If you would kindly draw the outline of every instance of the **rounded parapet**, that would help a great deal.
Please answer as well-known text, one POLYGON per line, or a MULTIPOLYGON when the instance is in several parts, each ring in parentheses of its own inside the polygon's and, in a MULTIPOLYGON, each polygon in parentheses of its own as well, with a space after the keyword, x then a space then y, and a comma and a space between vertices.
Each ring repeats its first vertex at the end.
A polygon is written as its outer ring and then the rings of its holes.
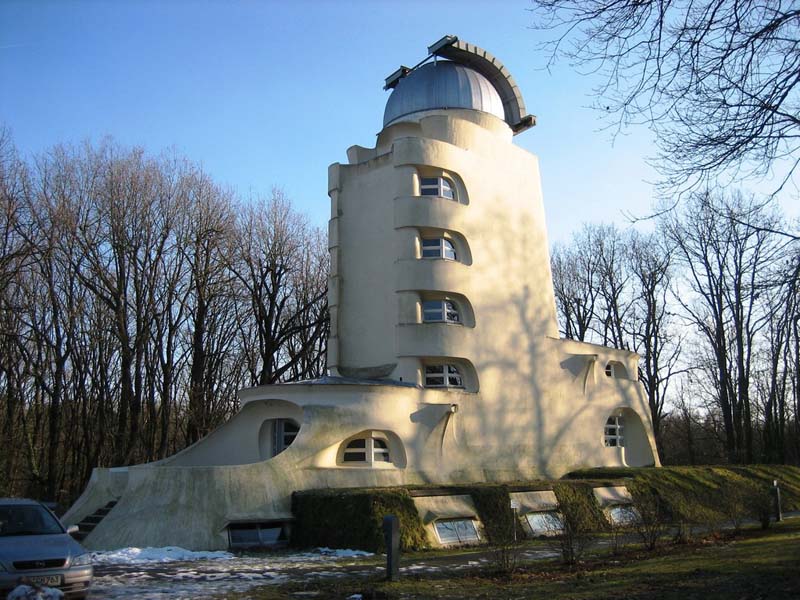
POLYGON ((470 297, 470 280, 467 276, 469 272, 469 266, 451 261, 419 260, 403 260, 396 263, 396 276, 395 291, 409 291, 413 290, 428 291, 435 291, 460 293, 470 297))
POLYGON ((397 344, 399 356, 421 356, 442 357, 463 355, 464 349, 472 345, 475 334, 475 329, 458 325, 443 323, 413 323, 409 324, 398 324, 397 329, 397 344))
POLYGON ((468 213, 467 206, 446 198, 434 197, 419 197, 411 196, 395 198, 395 228, 409 227, 426 228, 434 228, 453 231, 464 234, 464 230, 468 213))

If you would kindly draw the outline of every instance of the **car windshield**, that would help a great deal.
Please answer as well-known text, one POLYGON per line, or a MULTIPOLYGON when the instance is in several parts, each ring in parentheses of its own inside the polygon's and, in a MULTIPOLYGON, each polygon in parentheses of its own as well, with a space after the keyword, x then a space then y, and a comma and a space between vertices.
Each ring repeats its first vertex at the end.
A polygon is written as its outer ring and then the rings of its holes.
POLYGON ((59 534, 65 531, 51 513, 41 506, 33 505, 12 505, 10 506, 0 506, 0 536, 38 535, 59 534))

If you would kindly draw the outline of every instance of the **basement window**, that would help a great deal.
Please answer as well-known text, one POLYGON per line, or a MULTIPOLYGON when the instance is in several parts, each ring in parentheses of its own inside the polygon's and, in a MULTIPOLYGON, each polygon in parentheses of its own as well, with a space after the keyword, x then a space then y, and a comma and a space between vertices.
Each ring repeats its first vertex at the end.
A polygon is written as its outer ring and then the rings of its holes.
POLYGON ((563 534, 563 521, 559 513, 552 511, 545 512, 532 512, 524 515, 524 522, 527 526, 530 535, 534 537, 543 536, 553 536, 563 534))
POLYGON ((447 198, 456 201, 455 186, 451 180, 445 177, 420 177, 420 195, 425 196, 437 196, 447 198))
POLYGON ((435 530, 440 543, 443 545, 451 545, 473 543, 480 541, 480 537, 473 519, 459 519, 437 520, 434 524, 435 530))
POLYGON ((607 520, 613 525, 621 527, 627 527, 635 525, 641 522, 641 518, 637 510, 632 506, 628 504, 622 505, 613 505, 604 510, 607 520))
POLYGON ((289 535, 287 522, 263 522, 261 523, 232 523, 228 525, 229 546, 231 549, 274 548, 284 546, 288 543, 289 535))
POLYGON ((624 446, 624 439, 623 432, 624 418, 621 416, 612 416, 608 418, 604 428, 604 445, 607 447, 620 447, 624 446))

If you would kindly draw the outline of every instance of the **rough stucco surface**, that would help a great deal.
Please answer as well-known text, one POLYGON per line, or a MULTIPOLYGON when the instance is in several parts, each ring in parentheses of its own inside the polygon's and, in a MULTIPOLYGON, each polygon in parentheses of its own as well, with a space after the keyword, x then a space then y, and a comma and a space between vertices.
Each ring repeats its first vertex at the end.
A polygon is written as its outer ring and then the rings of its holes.
POLYGON ((72 524, 115 497, 120 501, 85 541, 92 548, 175 545, 191 549, 227 548, 227 523, 238 520, 288 519, 292 491, 320 488, 516 481, 558 476, 583 467, 659 465, 642 384, 632 379, 605 376, 605 364, 615 360, 635 375, 638 357, 634 353, 559 339, 537 157, 513 145, 511 128, 494 116, 470 110, 452 109, 418 112, 382 130, 375 149, 350 148, 351 165, 333 165, 329 171, 331 276, 329 290, 331 325, 328 363, 333 375, 380 374, 409 385, 303 384, 265 386, 241 391, 242 412, 205 439, 167 460, 113 472, 97 468, 86 491, 65 517, 72 524), (365 465, 342 464, 343 442, 360 434, 386 439, 392 461, 365 465), (455 298, 469 316, 462 325, 421 323, 421 301, 431 297, 455 298), (271 459, 265 456, 264 428, 279 417, 299 422, 301 430, 289 448, 271 459), (423 389, 425 362, 452 362, 463 372, 465 390, 423 389), (459 262, 420 259, 421 237, 432 234, 452 237, 459 249, 459 262), (458 200, 419 196, 419 177, 447 176, 456 186, 458 200), (611 414, 625 419, 625 447, 604 446, 604 425, 611 414))

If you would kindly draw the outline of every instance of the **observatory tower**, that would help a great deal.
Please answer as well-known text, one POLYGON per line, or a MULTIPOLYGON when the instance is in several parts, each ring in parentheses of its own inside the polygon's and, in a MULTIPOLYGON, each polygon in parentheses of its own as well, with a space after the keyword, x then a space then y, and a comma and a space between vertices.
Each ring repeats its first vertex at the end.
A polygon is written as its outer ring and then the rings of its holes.
POLYGON ((192 549, 225 548, 247 528, 278 530, 291 520, 291 493, 311 489, 523 481, 560 475, 580 467, 658 465, 647 401, 637 377, 637 354, 559 338, 537 157, 514 144, 514 136, 534 126, 513 78, 498 60, 483 50, 448 35, 428 49, 428 57, 414 68, 402 67, 385 81, 390 93, 375 148, 350 147, 347 164, 334 163, 329 169, 331 274, 329 284, 330 330, 327 377, 317 380, 256 387, 240 391, 242 410, 227 423, 196 444, 163 461, 120 469, 95 469, 88 488, 64 518, 74 524, 114 499, 119 501, 86 539, 91 548, 178 545, 192 549))

